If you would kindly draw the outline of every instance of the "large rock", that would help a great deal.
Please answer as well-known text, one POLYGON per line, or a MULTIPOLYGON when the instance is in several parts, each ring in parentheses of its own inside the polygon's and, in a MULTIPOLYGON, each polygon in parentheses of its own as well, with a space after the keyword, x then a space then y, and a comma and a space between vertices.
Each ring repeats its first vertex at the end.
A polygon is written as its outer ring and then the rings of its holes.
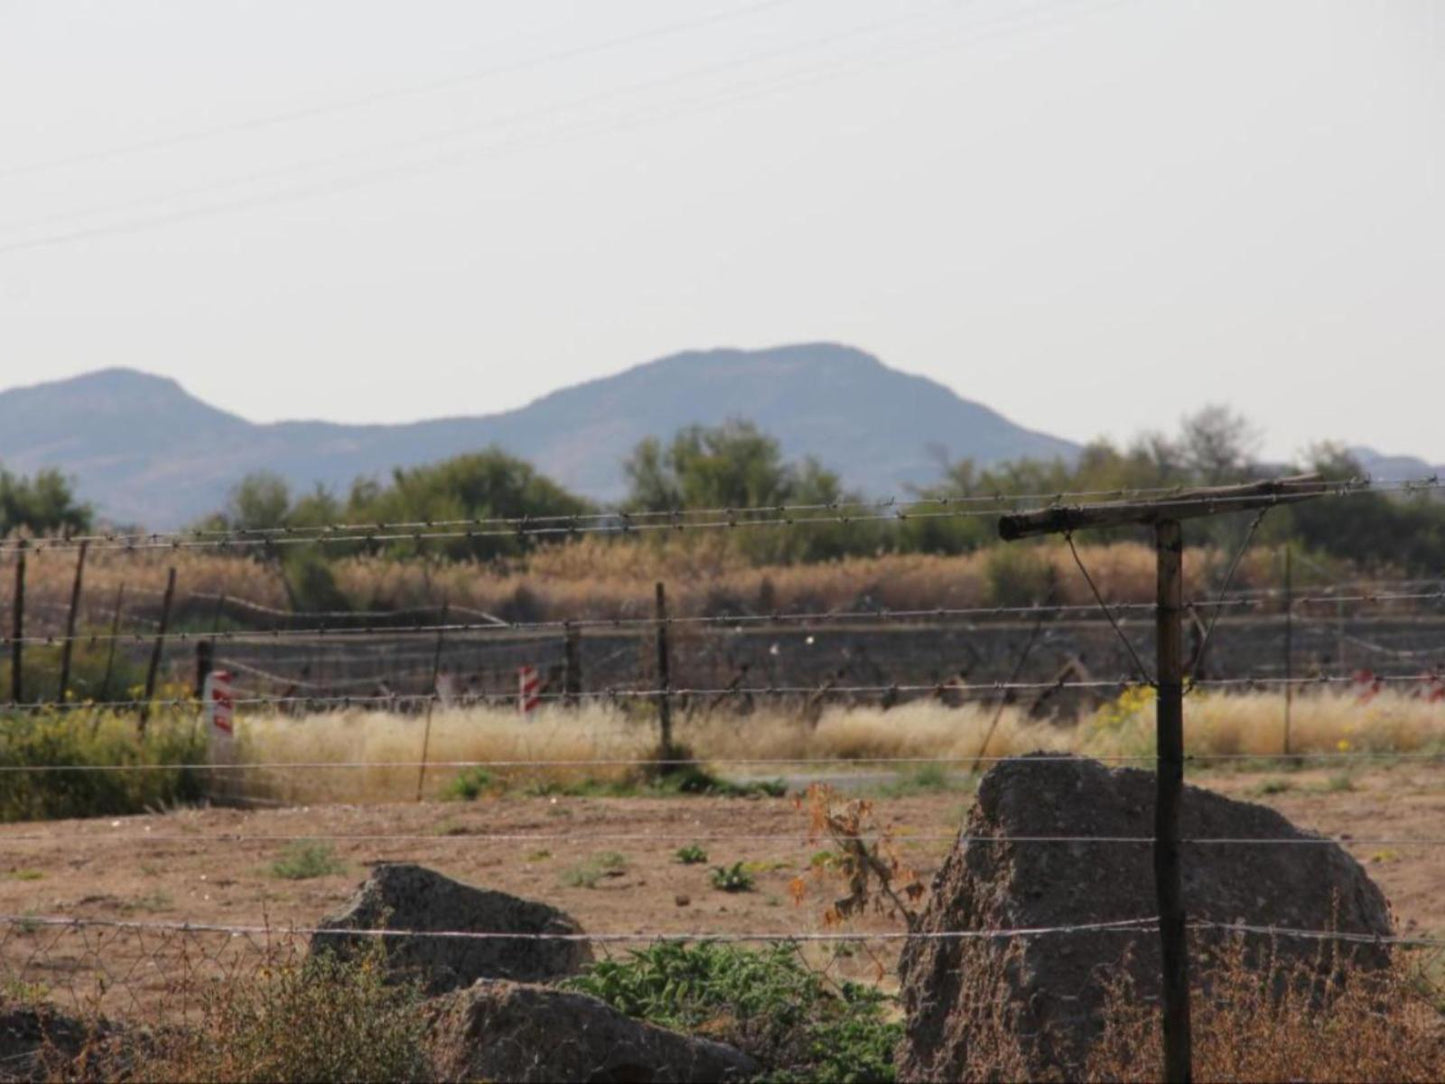
MULTIPOLYGON (((1156 916, 1151 843, 967 842, 968 837, 1152 837, 1155 785, 1154 773, 1133 769, 1110 770, 1091 760, 1024 757, 1000 763, 984 777, 962 836, 937 876, 920 929, 925 932, 1065 926, 1156 916)), ((969 1075, 970 1047, 986 1048, 1000 1023, 1015 1035, 1028 1073, 1075 1070, 1098 1032, 1107 983, 1127 972, 1139 997, 1158 998, 1160 959, 1157 926, 1136 933, 1080 932, 997 941, 946 939, 911 941, 899 964, 907 1029, 898 1054, 900 1080, 957 1080, 969 1075), (1008 1003, 1002 1014, 978 1002, 1008 1003)), ((1189 920, 1390 935, 1387 901, 1358 864, 1333 842, 1305 844, 1185 844, 1181 847, 1184 900, 1189 920)), ((1320 840, 1270 809, 1186 786, 1182 807, 1181 839, 1320 840)), ((1256 962, 1273 952, 1281 963, 1327 968, 1340 966, 1342 958, 1315 940, 1246 938, 1247 959, 1256 962)), ((1389 962, 1386 948, 1367 944, 1349 949, 1351 965, 1375 969, 1389 962)), ((1196 955, 1217 946, 1224 933, 1193 931, 1190 950, 1196 955)))
POLYGON ((437 1002, 431 1028, 431 1048, 438 1079, 515 1081, 580 1081, 615 1084, 659 1084, 663 1082, 746 1081, 761 1072, 757 1062, 736 1049, 714 1041, 688 1036, 630 1018, 588 995, 499 980, 485 980, 437 1002))
MULTIPOLYGON (((348 955, 377 940, 345 931, 378 929, 526 935, 537 934, 576 936, 584 931, 569 915, 545 904, 463 884, 426 868, 411 864, 379 864, 340 913, 323 919, 311 942, 311 952, 330 951, 348 955)), ((503 978, 541 983, 573 974, 593 958, 589 945, 583 940, 427 936, 424 932, 412 937, 385 937, 387 967, 400 976, 419 980, 428 994, 437 994, 469 985, 479 978, 503 978)))

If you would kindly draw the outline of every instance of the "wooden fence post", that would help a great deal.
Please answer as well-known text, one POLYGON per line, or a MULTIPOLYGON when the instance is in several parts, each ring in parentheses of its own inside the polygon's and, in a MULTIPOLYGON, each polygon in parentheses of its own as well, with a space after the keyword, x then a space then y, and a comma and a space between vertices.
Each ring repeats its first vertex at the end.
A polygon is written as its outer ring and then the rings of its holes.
POLYGON ((214 641, 205 639, 198 639, 196 646, 196 667, 195 694, 198 699, 204 696, 206 679, 214 667, 214 641))
POLYGON ((564 654, 563 703, 571 708, 580 705, 582 689, 582 673, 580 655, 580 630, 568 622, 564 629, 564 654))
POLYGON ((419 803, 423 798, 423 790, 428 758, 430 731, 434 706, 439 696, 437 688, 440 674, 440 668, 443 646, 444 629, 447 623, 449 614, 449 602, 444 600, 440 613, 440 622, 435 647, 430 689, 430 695, 427 702, 424 735, 417 785, 416 799, 419 803))
POLYGON ((118 587, 109 637, 106 668, 97 700, 103 702, 109 698, 114 663, 118 642, 120 623, 123 605, 125 586, 123 581, 118 587))
POLYGON ((24 618, 26 563, 26 539, 21 539, 18 544, 12 624, 11 679, 11 701, 18 704, 23 701, 23 681, 22 676, 23 656, 24 618))
POLYGON ((1179 520, 1162 519, 1155 524, 1157 563, 1156 630, 1157 652, 1157 752, 1154 863, 1162 957, 1164 1080, 1184 1083, 1191 1079, 1191 1046, 1186 917, 1183 901, 1179 846, 1180 809, 1183 795, 1184 744, 1183 740, 1182 561, 1182 532, 1179 520))
POLYGON ((1285 698, 1284 715, 1283 752, 1286 757, 1291 754, 1291 723, 1293 691, 1293 642, 1292 559, 1291 547, 1287 541, 1284 548, 1284 606, 1285 610, 1284 651, 1285 698))
POLYGON ((58 689, 58 702, 62 704, 66 701, 71 668, 77 616, 81 596, 83 571, 87 555, 88 541, 82 540, 79 547, 62 650, 60 673, 58 689))
POLYGON ((659 766, 664 773, 674 770, 677 766, 668 762, 674 755, 672 732, 670 687, 670 655, 665 588, 663 582, 657 582, 655 591, 656 625, 657 676, 658 686, 657 699, 659 715, 660 739, 659 759, 665 762, 659 766))
POLYGON ((176 579, 176 569, 172 567, 168 570, 167 585, 163 597, 161 617, 148 668, 143 701, 141 706, 138 724, 138 732, 143 737, 148 724, 149 712, 168 628, 176 579))
POLYGON ((1105 501, 1072 506, 1056 506, 1000 516, 998 534, 1006 541, 1047 534, 1071 536, 1074 531, 1143 524, 1154 527, 1157 553, 1156 635, 1157 643, 1156 790, 1154 868, 1162 960, 1164 1079, 1172 1083, 1192 1080, 1186 915, 1183 903, 1179 848, 1180 807, 1182 803, 1184 750, 1182 719, 1183 677, 1182 520, 1295 503, 1323 495, 1329 486, 1316 475, 1303 475, 1239 485, 1182 490, 1156 501, 1105 501))

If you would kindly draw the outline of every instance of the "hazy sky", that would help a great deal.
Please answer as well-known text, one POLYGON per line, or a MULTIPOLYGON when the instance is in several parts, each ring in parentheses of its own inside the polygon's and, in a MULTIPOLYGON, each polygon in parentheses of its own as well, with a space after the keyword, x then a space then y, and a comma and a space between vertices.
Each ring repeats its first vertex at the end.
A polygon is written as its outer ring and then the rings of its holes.
POLYGON ((1445 8, 1433 0, 895 0, 392 1, 360 0, 0 0, 0 388, 121 364, 175 376, 199 396, 258 421, 294 417, 387 421, 512 408, 555 388, 685 348, 827 339, 853 344, 1001 410, 1018 422, 1075 439, 1172 425, 1203 401, 1229 401, 1267 429, 1275 456, 1328 436, 1445 462, 1445 8))

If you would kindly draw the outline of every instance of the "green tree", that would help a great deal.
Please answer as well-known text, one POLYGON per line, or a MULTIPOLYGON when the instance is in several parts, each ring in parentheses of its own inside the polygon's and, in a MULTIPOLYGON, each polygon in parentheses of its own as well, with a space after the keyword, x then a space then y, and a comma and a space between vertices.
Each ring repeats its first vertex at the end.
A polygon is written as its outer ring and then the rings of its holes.
MULTIPOLYGON (((829 506, 859 501, 859 496, 844 491, 839 476, 812 457, 791 463, 784 460, 779 442, 749 421, 735 419, 718 426, 691 426, 680 430, 665 444, 653 437, 640 442, 623 466, 631 488, 626 504, 629 510, 659 512, 693 509, 762 509, 801 504, 815 510, 798 514, 799 519, 830 519, 829 506)), ((785 562, 823 560, 876 549, 882 536, 875 523, 804 523, 790 530, 775 528, 741 529, 738 545, 756 562, 785 562)))
MULTIPOLYGON (((486 519, 551 518, 552 526, 565 527, 567 518, 588 513, 594 506, 538 472, 533 466, 494 447, 481 452, 466 454, 425 466, 393 470, 389 486, 362 479, 353 486, 344 515, 360 523, 430 523, 486 519)), ((537 543, 539 536, 508 533, 506 528, 488 524, 477 528, 475 536, 434 543, 397 540, 387 544, 387 551, 396 554, 426 553, 460 558, 487 558, 517 553, 537 543)))
POLYGON ((0 467, 0 536, 22 528, 36 534, 73 533, 88 530, 92 525, 93 511, 89 505, 76 500, 70 482, 56 469, 43 469, 27 479, 0 467))

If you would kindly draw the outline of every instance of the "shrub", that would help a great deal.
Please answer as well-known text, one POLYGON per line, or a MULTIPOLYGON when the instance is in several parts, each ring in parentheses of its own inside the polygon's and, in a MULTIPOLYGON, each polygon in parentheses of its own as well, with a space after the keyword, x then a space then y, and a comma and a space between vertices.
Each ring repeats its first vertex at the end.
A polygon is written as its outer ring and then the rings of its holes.
POLYGON ((270 867, 272 874, 279 878, 291 880, 304 880, 345 872, 346 866, 335 854, 331 844, 313 840, 300 840, 288 844, 270 867))
POLYGON ((460 771, 447 786, 443 793, 444 799, 453 800, 474 801, 492 786, 492 778, 489 772, 479 767, 474 767, 460 771))
POLYGON ((567 982, 568 987, 595 996, 628 1015, 683 1031, 705 1030, 709 1037, 728 1042, 758 1058, 770 1079, 794 1081, 893 1081, 892 1050, 901 1036, 901 1025, 886 1020, 889 999, 878 990, 846 982, 836 987, 804 965, 794 945, 778 945, 757 951, 720 943, 683 944, 660 943, 631 953, 628 959, 598 961, 587 973, 567 982))
POLYGON ((221 1081, 342 1081, 365 1080, 423 1081, 433 1079, 425 1046, 426 1024, 420 991, 413 985, 387 982, 380 948, 348 961, 328 954, 260 969, 244 981, 219 982, 201 998, 201 1026, 175 1033, 135 1075, 139 1079, 221 1081))
POLYGON ((192 765, 206 761, 204 735, 188 712, 162 710, 153 714, 144 740, 138 735, 135 716, 97 708, 93 710, 64 710, 0 713, 0 766, 45 769, 8 773, 0 790, 0 821, 36 820, 140 813, 150 809, 201 799, 204 791, 202 772, 184 767, 166 770, 165 765, 192 765), (102 765, 136 766, 144 771, 89 770, 102 765))

